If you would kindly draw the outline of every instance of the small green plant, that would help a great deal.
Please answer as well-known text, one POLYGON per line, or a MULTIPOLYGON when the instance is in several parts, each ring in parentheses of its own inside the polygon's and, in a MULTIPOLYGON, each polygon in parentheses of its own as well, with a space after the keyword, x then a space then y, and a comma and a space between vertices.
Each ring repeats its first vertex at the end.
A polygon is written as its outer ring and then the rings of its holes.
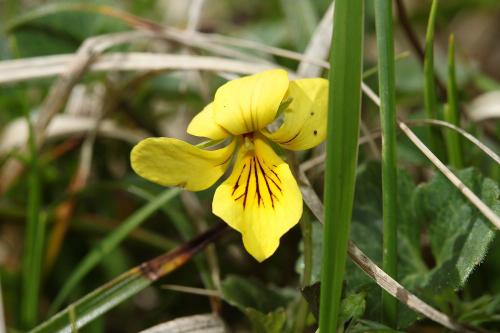
POLYGON ((299 333, 320 331, 329 333, 458 331, 463 332, 500 332, 500 216, 500 133, 497 125, 500 83, 494 62, 500 55, 494 39, 499 28, 494 1, 447 1, 277 0, 256 2, 218 1, 145 1, 78 3, 6 0, 0 12, 0 271, 0 332, 220 332, 299 333))

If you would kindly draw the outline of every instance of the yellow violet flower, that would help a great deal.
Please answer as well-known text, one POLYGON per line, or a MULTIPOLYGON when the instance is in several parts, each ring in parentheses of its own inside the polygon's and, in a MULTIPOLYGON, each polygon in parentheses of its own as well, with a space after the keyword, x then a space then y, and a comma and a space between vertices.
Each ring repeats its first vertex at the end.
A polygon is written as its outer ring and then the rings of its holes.
POLYGON ((153 182, 166 186, 179 186, 191 191, 199 191, 209 188, 223 175, 231 163, 232 157, 236 156, 231 174, 216 190, 212 205, 213 213, 242 234, 243 243, 247 251, 260 262, 272 255, 278 247, 281 236, 298 223, 302 213, 302 196, 288 165, 273 150, 268 141, 273 141, 281 147, 291 150, 304 150, 316 146, 324 140, 326 133, 327 93, 328 81, 320 78, 304 79, 289 81, 286 70, 274 69, 229 81, 218 89, 213 102, 206 106, 190 123, 187 130, 189 134, 214 140, 231 139, 226 147, 215 150, 205 150, 173 138, 148 138, 138 143, 131 152, 132 167, 137 174, 153 182), (283 124, 273 133, 265 128, 276 119, 281 104, 283 109, 283 124))

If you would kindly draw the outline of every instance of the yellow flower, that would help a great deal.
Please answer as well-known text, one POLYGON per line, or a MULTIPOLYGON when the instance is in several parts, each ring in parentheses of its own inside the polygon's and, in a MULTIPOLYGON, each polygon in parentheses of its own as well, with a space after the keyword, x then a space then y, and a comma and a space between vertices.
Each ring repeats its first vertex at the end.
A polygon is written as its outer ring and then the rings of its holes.
POLYGON ((231 174, 216 190, 212 205, 213 212, 230 226, 241 233, 246 250, 256 259, 261 262, 273 254, 279 245, 280 237, 298 222, 302 214, 302 199, 300 191, 288 165, 273 150, 267 141, 273 141, 281 147, 292 150, 304 150, 316 146, 324 140, 326 133, 327 91, 328 81, 318 78, 289 81, 286 70, 275 69, 229 81, 218 89, 213 102, 207 105, 190 123, 187 130, 189 134, 214 140, 231 139, 226 147, 215 150, 205 150, 173 138, 148 138, 137 144, 131 152, 132 167, 137 174, 153 182, 166 186, 179 186, 191 191, 198 191, 210 188, 225 172, 235 154, 236 158, 231 174), (276 119, 281 104, 283 110, 283 124, 274 133, 265 128, 276 119))

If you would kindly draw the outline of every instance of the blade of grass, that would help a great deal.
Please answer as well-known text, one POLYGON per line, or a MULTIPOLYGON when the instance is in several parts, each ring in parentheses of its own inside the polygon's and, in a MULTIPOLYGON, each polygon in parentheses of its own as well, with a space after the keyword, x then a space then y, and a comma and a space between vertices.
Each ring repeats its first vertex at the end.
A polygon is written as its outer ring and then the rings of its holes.
POLYGON ((141 264, 133 268, 75 302, 70 305, 64 310, 51 317, 45 322, 33 329, 31 333, 71 333, 73 324, 79 329, 108 311, 144 289, 160 278, 166 275, 180 267, 186 263, 196 254, 201 251, 204 247, 218 238, 228 229, 227 225, 223 223, 219 223, 207 231, 181 246, 170 252, 164 254, 141 264), (74 320, 71 320, 71 311, 74 315, 74 320))
POLYGON ((334 21, 332 39, 332 48, 330 60, 331 68, 329 75, 329 106, 326 154, 325 195, 325 222, 322 271, 321 276, 322 285, 320 299, 320 332, 336 332, 338 324, 343 278, 345 270, 350 224, 354 194, 355 174, 357 159, 360 116, 363 37, 363 0, 336 0, 334 7, 334 21))
MULTIPOLYGON (((438 119, 437 114, 437 104, 436 89, 434 77, 434 45, 435 24, 438 4, 438 0, 433 0, 432 3, 427 26, 425 46, 424 71, 424 105, 426 117, 430 119, 438 119)), ((441 160, 443 155, 442 152, 441 143, 442 143, 440 130, 436 128, 429 128, 429 140, 431 149, 441 160)))
POLYGON ((31 328, 36 324, 38 308, 41 277, 41 272, 43 257, 44 234, 45 228, 44 220, 40 218, 40 209, 41 195, 36 142, 35 133, 30 117, 26 113, 26 119, 29 130, 28 144, 30 157, 28 163, 29 168, 28 173, 28 200, 25 243, 23 254, 22 287, 21 316, 21 325, 25 328, 31 328))
POLYGON ((173 198, 180 193, 181 189, 177 188, 172 188, 166 190, 150 202, 139 209, 128 218, 116 229, 104 239, 97 244, 90 253, 88 253, 78 266, 74 269, 72 274, 66 281, 49 309, 49 313, 53 313, 59 308, 69 295, 74 288, 82 279, 86 275, 101 261, 102 257, 106 255, 114 249, 120 243, 138 226, 145 221, 150 216, 173 198))
MULTIPOLYGON (((396 123, 395 80, 395 63, 392 12, 392 0, 375 0, 375 15, 378 57, 379 94, 381 102, 380 110, 381 118, 382 144, 382 181, 383 203, 383 268, 386 273, 397 280, 397 168, 396 145, 396 134, 397 130, 396 123)), ((382 296, 383 316, 384 321, 393 327, 397 326, 397 300, 385 291, 382 296)))
MULTIPOLYGON (((456 81, 455 58, 455 47, 454 36, 453 34, 449 36, 448 53, 448 69, 447 92, 447 104, 445 108, 444 117, 445 121, 455 126, 459 127, 460 125, 459 121, 458 98, 456 81)), ((448 158, 449 162, 454 168, 459 169, 463 167, 463 162, 460 136, 454 131, 447 130, 446 139, 448 158)))

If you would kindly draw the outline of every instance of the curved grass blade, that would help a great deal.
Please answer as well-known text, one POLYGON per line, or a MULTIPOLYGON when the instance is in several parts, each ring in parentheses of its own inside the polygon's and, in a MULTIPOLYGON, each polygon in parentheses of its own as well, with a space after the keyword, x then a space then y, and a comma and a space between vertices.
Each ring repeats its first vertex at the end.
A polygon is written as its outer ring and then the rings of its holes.
POLYGON ((181 189, 177 188, 168 189, 163 192, 153 200, 138 210, 123 222, 117 229, 98 244, 92 250, 81 262, 73 272, 61 289, 51 306, 49 313, 52 313, 59 308, 69 295, 73 289, 81 280, 89 272, 101 261, 102 257, 109 253, 121 242, 128 236, 130 232, 146 220, 150 216, 173 198, 180 193, 181 189))
POLYGON ((45 322, 33 329, 31 333, 70 333, 74 328, 79 329, 142 290, 160 278, 166 275, 180 267, 189 261, 193 256, 199 252, 209 244, 221 236, 228 228, 225 223, 219 223, 212 228, 176 249, 141 264, 128 271, 106 284, 95 290, 69 306, 64 310, 51 317, 45 322))
POLYGON ((324 214, 325 220, 322 273, 321 278, 322 284, 320 300, 320 332, 336 332, 339 321, 340 303, 347 253, 347 248, 354 195, 355 175, 357 160, 361 97, 362 54, 363 50, 363 0, 336 0, 334 7, 334 21, 332 39, 332 48, 330 60, 331 68, 329 76, 329 104, 326 152, 325 195, 325 207, 324 214))
MULTIPOLYGON (((397 126, 396 124, 395 69, 394 41, 392 16, 392 0, 375 0, 375 14, 378 56, 379 92, 381 104, 380 109, 382 137, 382 180, 383 202, 383 270, 397 280, 397 172, 396 139, 397 126)), ((389 294, 384 292, 382 296, 383 316, 385 321, 394 328, 397 323, 397 300, 389 294)))

